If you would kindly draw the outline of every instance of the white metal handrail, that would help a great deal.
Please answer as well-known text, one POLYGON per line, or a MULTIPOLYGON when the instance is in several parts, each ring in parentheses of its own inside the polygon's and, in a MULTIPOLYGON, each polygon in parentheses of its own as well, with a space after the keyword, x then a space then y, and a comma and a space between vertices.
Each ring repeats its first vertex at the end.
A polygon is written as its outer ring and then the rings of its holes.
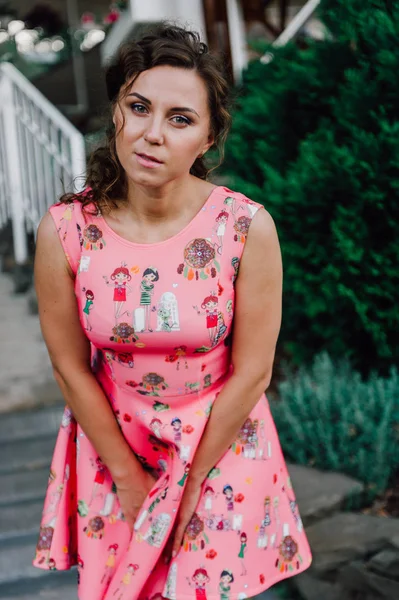
MULTIPOLYGON (((272 47, 278 47, 283 46, 295 37, 299 33, 302 28, 312 16, 322 0, 308 0, 308 1, 295 16, 277 39, 273 42, 272 47)), ((261 63, 267 64, 272 60, 273 56, 271 52, 267 51, 260 59, 261 63)))
POLYGON ((42 216, 65 190, 79 191, 83 188, 86 163, 84 137, 11 63, 0 63, 0 230, 11 220, 13 232, 14 252, 16 262, 22 264, 28 259, 28 232, 35 232, 42 216))

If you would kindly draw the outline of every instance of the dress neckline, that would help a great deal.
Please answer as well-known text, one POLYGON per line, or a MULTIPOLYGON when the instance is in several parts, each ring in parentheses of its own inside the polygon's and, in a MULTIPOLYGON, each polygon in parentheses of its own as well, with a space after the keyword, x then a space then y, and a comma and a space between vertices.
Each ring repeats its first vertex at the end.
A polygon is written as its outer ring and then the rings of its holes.
POLYGON ((100 220, 103 228, 105 230, 113 237, 123 244, 133 247, 140 247, 145 248, 158 247, 172 242, 187 232, 190 228, 194 226, 201 216, 211 203, 217 193, 221 191, 230 192, 231 190, 223 186, 215 186, 212 190, 202 206, 194 216, 182 229, 172 236, 162 241, 150 243, 140 243, 131 241, 119 235, 108 223, 100 211, 97 213, 96 218, 100 220))

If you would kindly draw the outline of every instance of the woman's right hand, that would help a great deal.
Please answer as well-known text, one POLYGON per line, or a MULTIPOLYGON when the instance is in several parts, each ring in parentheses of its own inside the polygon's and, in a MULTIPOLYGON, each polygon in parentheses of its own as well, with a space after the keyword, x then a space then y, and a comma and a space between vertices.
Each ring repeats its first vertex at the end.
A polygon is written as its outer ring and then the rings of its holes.
POLYGON ((126 477, 121 480, 115 482, 117 490, 117 494, 123 514, 132 534, 133 530, 134 524, 147 496, 157 480, 152 474, 142 469, 137 476, 137 472, 134 477, 126 477))

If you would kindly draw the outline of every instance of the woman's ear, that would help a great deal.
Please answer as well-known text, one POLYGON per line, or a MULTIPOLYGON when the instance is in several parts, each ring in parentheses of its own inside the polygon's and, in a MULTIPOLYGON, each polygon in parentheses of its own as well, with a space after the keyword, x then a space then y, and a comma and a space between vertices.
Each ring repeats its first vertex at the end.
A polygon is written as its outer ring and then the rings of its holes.
POLYGON ((214 144, 215 140, 214 134, 211 131, 208 136, 208 140, 206 146, 204 150, 204 153, 214 144))
POLYGON ((204 156, 204 155, 214 143, 215 139, 213 134, 211 132, 208 136, 208 138, 207 142, 203 148, 202 152, 198 156, 198 158, 200 158, 204 156))

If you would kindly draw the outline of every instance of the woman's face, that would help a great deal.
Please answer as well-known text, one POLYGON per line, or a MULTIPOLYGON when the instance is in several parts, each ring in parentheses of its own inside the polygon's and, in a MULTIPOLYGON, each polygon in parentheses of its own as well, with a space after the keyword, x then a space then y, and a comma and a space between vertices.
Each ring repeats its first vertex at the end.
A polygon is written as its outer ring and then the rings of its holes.
POLYGON ((114 119, 117 133, 123 124, 123 116, 125 120, 123 128, 116 138, 116 151, 121 164, 130 180, 137 185, 159 187, 171 181, 181 179, 187 175, 196 158, 212 145, 213 139, 210 130, 210 119, 207 90, 203 81, 196 71, 164 65, 155 67, 141 73, 128 89, 128 94, 115 108, 114 119))

